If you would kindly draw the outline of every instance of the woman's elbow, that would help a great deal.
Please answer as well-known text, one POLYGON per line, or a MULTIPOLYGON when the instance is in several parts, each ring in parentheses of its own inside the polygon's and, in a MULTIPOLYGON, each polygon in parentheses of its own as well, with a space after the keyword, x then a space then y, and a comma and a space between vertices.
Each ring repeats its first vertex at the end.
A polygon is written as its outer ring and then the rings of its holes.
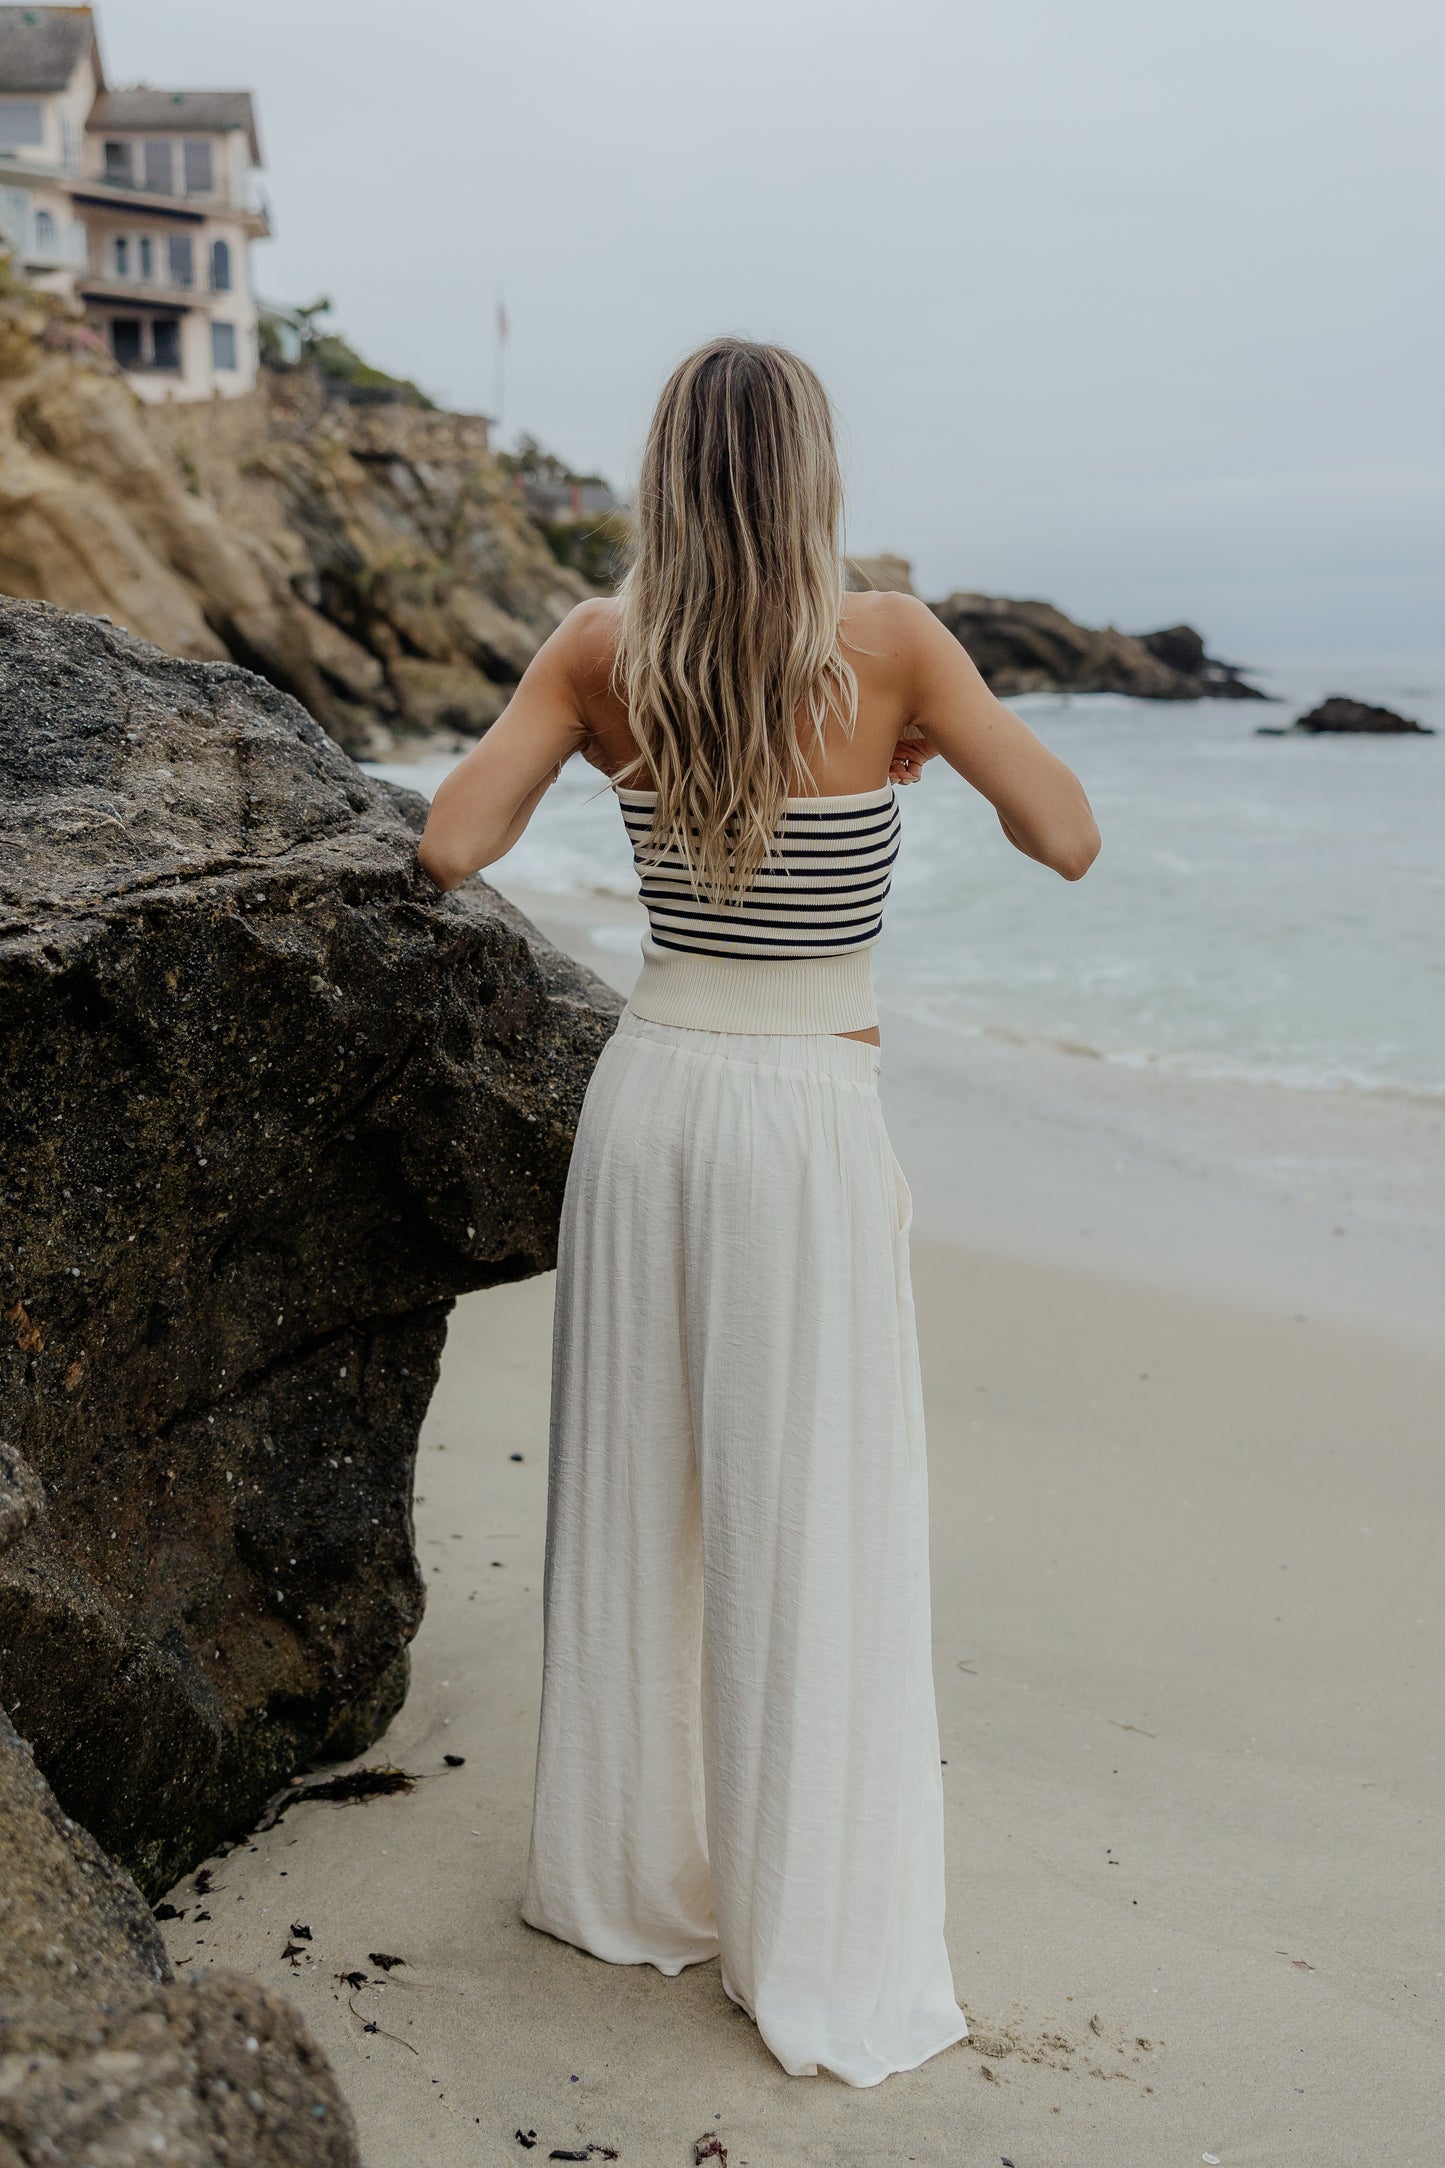
POLYGON ((1072 882, 1082 879, 1098 857, 1101 847, 1101 837, 1096 823, 1090 818, 1087 825, 1062 841, 1051 861, 1056 871, 1065 879, 1072 882))
POLYGON ((417 847, 417 861, 423 871, 439 891, 448 892, 463 884, 473 869, 456 862, 429 828, 423 834, 417 847))

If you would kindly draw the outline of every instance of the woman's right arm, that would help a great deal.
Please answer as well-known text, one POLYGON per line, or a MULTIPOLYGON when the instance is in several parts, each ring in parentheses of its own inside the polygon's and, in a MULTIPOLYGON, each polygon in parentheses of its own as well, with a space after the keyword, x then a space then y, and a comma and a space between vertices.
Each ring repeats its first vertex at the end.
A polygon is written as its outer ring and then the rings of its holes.
POLYGON ((585 744, 587 735, 577 689, 579 667, 597 643, 592 622, 599 606, 590 602, 579 605, 536 653, 501 717, 437 788, 417 853, 422 868, 439 888, 450 890, 512 849, 566 758, 585 744))
POLYGON ((1081 878, 1099 855, 1100 834, 1082 785, 1069 767, 1048 750, 1026 724, 991 693, 965 649, 922 602, 906 596, 890 597, 900 613, 898 652, 904 673, 910 721, 924 732, 925 742, 994 806, 1005 836, 1017 849, 1072 881, 1081 878))

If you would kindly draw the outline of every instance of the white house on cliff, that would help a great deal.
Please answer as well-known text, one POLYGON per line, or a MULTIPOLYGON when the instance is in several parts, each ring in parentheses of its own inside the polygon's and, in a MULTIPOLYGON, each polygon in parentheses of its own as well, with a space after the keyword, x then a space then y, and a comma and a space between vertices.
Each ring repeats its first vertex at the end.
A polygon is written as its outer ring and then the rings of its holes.
POLYGON ((93 17, 89 6, 0 6, 0 244, 30 282, 84 302, 138 394, 153 401, 243 394, 254 386, 258 364, 257 311, 250 276, 249 244, 270 230, 251 177, 262 161, 248 92, 108 88, 93 17))

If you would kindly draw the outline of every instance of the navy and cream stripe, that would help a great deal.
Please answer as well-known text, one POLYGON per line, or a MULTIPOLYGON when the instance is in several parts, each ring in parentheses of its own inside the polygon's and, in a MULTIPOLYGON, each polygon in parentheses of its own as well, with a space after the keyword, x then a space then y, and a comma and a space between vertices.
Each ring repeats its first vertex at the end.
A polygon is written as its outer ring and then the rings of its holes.
POLYGON ((658 949, 718 957, 803 960, 843 955, 877 941, 899 844, 900 813, 892 784, 870 792, 787 801, 772 859, 766 861, 742 895, 719 905, 695 891, 686 861, 674 846, 657 858, 647 846, 657 794, 620 788, 617 792, 640 878, 640 894, 649 918, 652 944, 658 949))

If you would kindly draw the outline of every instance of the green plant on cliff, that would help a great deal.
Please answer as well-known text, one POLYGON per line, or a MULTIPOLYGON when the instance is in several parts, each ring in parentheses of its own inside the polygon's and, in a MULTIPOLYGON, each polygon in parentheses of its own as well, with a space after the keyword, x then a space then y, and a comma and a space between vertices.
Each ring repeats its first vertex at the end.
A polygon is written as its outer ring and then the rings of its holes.
POLYGON ((318 340, 310 356, 324 379, 336 388, 393 394, 403 403, 434 411, 436 403, 411 380, 395 377, 366 363, 344 339, 336 334, 326 334, 318 340))
POLYGON ((580 575, 593 586, 605 590, 616 588, 626 569, 630 538, 630 524, 622 513, 607 513, 591 521, 538 519, 534 520, 557 561, 580 575))
POLYGON ((499 451, 496 456, 499 468, 506 474, 526 482, 557 486, 579 484, 606 487, 605 478, 597 473, 582 474, 571 469, 566 462, 548 451, 531 434, 523 434, 514 451, 499 451))
POLYGON ((327 385, 345 396, 382 398, 434 411, 435 403, 413 380, 396 377, 367 363, 338 331, 323 328, 321 319, 333 311, 329 297, 320 297, 315 302, 292 309, 272 308, 262 311, 257 327, 262 366, 278 371, 301 367, 315 369, 327 385))
POLYGON ((77 361, 113 368, 108 342, 84 319, 73 301, 29 284, 17 269, 9 252, 0 245, 0 380, 22 376, 34 365, 40 350, 69 352, 77 361))
POLYGON ((496 466, 506 476, 557 561, 600 589, 615 589, 626 568, 630 542, 630 523, 605 477, 595 472, 579 473, 528 434, 522 436, 515 450, 498 452, 496 466), (593 493, 593 510, 572 509, 582 493, 593 493))

